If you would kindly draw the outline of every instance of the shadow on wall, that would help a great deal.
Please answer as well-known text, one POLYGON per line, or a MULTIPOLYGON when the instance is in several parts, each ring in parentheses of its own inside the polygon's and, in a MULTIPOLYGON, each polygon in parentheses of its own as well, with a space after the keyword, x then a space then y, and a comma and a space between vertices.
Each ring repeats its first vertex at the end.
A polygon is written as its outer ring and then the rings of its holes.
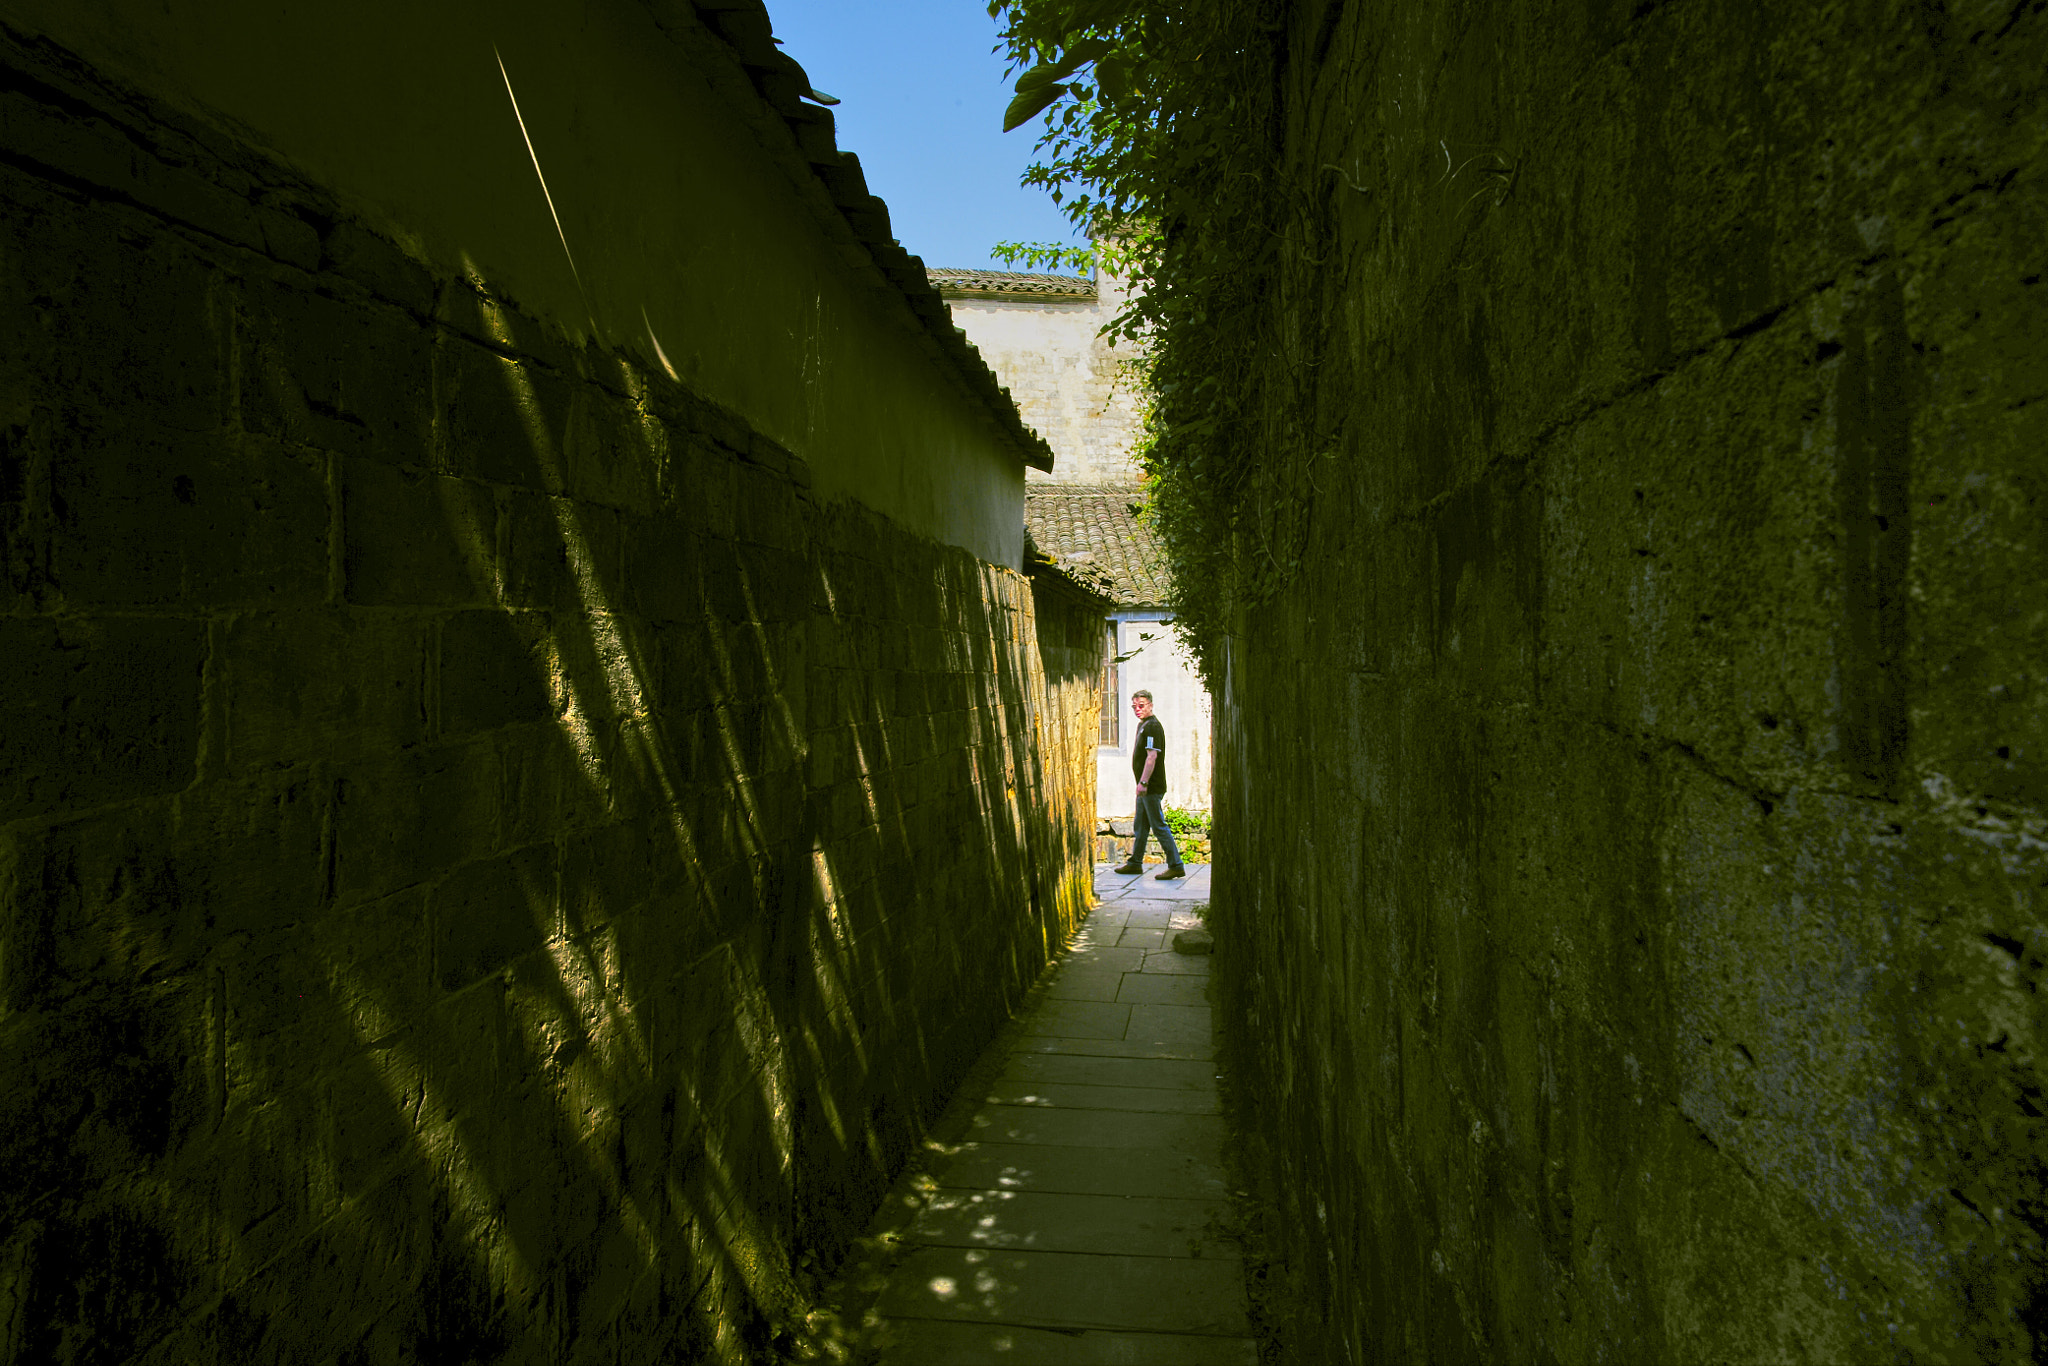
POLYGON ((1087 905, 1093 725, 1092 620, 1078 607, 1045 640, 1029 583, 851 507, 813 503, 803 465, 725 414, 617 359, 565 349, 472 281, 438 283, 271 168, 170 126, 78 106, 75 92, 23 104, 22 128, 134 141, 138 184, 84 190, 54 135, 0 170, 0 512, 7 534, 0 635, 19 673, 0 792, 0 1082, 9 1098, 0 1224, 0 1356, 19 1361, 761 1359, 803 1320, 811 1280, 861 1227, 931 1114, 1087 905), (163 183, 255 229, 238 235, 155 208, 163 183))

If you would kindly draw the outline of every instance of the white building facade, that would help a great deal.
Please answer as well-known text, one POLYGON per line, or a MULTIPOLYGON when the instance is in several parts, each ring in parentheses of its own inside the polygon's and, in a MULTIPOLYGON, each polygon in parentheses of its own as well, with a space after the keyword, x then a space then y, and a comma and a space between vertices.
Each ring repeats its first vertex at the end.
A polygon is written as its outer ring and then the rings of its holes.
POLYGON ((934 269, 928 272, 960 327, 1010 391, 1026 421, 1044 437, 1056 456, 1051 473, 1031 471, 1026 486, 1026 529, 1036 549, 1071 571, 1093 577, 1117 604, 1103 624, 1103 715, 1098 755, 1098 808, 1103 817, 1127 819, 1135 809, 1130 749, 1136 726, 1128 705, 1135 690, 1148 690, 1168 734, 1169 806, 1205 813, 1211 808, 1213 753, 1210 700, 1165 606, 1170 578, 1159 542, 1138 513, 1149 493, 1132 453, 1142 426, 1143 398, 1131 366, 1136 348, 1108 343, 1099 333, 1123 306, 1126 294, 1116 277, 934 269))

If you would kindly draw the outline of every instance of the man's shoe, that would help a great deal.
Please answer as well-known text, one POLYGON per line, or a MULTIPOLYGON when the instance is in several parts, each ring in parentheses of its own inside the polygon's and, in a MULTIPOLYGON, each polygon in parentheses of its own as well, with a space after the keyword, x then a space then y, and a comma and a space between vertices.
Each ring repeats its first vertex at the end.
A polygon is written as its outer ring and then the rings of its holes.
POLYGON ((1113 874, 1130 875, 1142 873, 1142 864, 1128 861, 1112 869, 1113 874))
POLYGON ((1187 873, 1184 867, 1180 865, 1170 865, 1164 870, 1155 876, 1155 880, 1167 880, 1183 878, 1187 873))

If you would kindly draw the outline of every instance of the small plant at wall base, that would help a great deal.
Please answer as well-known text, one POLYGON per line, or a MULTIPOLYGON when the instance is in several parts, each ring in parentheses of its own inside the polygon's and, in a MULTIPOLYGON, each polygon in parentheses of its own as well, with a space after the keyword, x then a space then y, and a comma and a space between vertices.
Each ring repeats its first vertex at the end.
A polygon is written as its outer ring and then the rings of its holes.
POLYGON ((1163 812, 1168 826, 1177 837, 1196 836, 1205 836, 1208 831, 1207 816, 1177 807, 1166 807, 1163 812))
MULTIPOLYGON (((1172 605, 1198 669, 1215 688, 1217 647, 1235 612, 1267 600, 1295 576, 1309 493, 1308 422, 1290 421, 1281 433, 1254 429, 1255 366, 1272 373, 1269 353, 1287 349, 1252 320, 1272 318, 1271 299, 1313 290, 1320 229, 1301 193, 1273 174, 1278 140, 1273 93, 1281 5, 1270 0, 994 0, 989 6, 1018 77, 1006 128, 1048 116, 1026 183, 1044 186, 1096 243, 1092 250, 1006 242, 1005 260, 1086 268, 1110 242, 1132 290, 1124 311, 1104 330, 1114 339, 1142 341, 1149 408, 1138 456, 1152 482, 1152 516, 1173 568, 1172 605)), ((1292 408, 1304 411, 1317 357, 1281 356, 1292 408)))

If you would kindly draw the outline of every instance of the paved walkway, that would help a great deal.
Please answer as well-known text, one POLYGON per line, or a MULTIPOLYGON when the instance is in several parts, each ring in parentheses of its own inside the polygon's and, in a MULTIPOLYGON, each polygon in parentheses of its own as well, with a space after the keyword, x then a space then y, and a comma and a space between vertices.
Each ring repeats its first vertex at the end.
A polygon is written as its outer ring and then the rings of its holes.
POLYGON ((1209 958, 1175 953, 1171 935, 1197 924, 1193 906, 1208 900, 1209 868, 1197 865, 1183 882, 1117 876, 1103 863, 1095 875, 1099 903, 1027 1013, 1015 1023, 975 1075, 995 1078, 984 1086, 964 1140, 933 1159, 919 1185, 923 1206, 899 1236, 904 1250, 875 1306, 890 1322, 896 1343, 881 1359, 890 1366, 967 1366, 982 1363, 1116 1363, 1120 1366, 1248 1366, 1255 1362, 1238 1251, 1221 1233, 1228 1220, 1207 986, 1209 958))

